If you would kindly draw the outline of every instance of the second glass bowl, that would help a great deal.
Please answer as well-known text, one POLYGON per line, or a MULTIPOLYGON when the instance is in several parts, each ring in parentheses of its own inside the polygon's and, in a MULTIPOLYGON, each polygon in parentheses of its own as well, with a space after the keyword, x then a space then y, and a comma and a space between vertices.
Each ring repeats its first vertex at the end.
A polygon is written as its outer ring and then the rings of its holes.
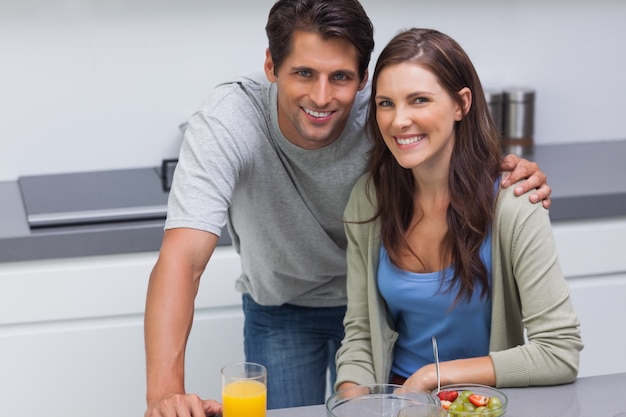
MULTIPOLYGON (((432 417, 439 417, 438 401, 427 393, 400 385, 388 384, 375 384, 373 385, 360 385, 338 391, 331 395, 326 402, 327 417, 399 417, 400 411, 410 406, 419 405, 408 416, 420 416, 417 409, 422 404, 434 406, 433 412, 438 412, 432 417)), ((421 414, 425 417, 430 417, 432 414, 421 414)), ((411 411, 407 408, 406 412, 411 411)))

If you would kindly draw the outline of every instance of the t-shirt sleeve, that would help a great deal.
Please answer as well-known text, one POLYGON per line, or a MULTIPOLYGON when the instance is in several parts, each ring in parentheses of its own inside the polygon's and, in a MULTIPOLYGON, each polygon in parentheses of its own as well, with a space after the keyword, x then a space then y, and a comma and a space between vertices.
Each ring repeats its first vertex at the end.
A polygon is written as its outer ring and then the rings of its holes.
POLYGON ((195 114, 190 120, 185 133, 172 183, 168 204, 168 210, 165 229, 185 227, 208 231, 219 236, 226 222, 234 190, 243 165, 243 158, 231 131, 214 115, 206 109, 195 114))

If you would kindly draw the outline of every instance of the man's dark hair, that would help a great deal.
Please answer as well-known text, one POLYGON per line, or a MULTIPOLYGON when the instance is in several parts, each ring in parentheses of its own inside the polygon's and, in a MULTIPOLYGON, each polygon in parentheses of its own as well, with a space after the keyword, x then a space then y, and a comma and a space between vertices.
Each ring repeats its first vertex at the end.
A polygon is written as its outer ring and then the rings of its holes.
POLYGON ((265 28, 269 43, 269 49, 274 65, 275 73, 287 56, 292 52, 294 31, 303 31, 319 34, 323 39, 340 39, 345 40, 355 46, 358 54, 358 61, 359 76, 363 78, 368 67, 374 46, 373 31, 373 26, 362 6, 357 0, 278 0, 270 11, 267 24, 265 28))

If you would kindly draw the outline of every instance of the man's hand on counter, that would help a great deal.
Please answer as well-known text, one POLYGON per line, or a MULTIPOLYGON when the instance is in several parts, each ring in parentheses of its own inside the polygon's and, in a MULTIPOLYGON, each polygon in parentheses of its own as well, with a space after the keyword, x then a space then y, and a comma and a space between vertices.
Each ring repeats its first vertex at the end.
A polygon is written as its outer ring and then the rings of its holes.
POLYGON ((222 416, 222 407, 220 403, 214 400, 203 400, 194 394, 172 394, 152 404, 151 404, 145 413, 143 417, 197 417, 222 416))

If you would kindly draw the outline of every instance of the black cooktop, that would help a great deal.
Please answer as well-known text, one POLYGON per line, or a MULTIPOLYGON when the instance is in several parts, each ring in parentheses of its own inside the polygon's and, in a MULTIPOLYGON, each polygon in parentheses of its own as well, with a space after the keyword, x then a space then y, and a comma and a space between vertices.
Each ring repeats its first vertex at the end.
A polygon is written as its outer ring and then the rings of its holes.
POLYGON ((32 228, 115 222, 134 220, 143 220, 164 219, 166 215, 168 193, 163 184, 160 169, 156 167, 46 175, 25 176, 18 178, 18 182, 26 212, 29 225, 32 228))

